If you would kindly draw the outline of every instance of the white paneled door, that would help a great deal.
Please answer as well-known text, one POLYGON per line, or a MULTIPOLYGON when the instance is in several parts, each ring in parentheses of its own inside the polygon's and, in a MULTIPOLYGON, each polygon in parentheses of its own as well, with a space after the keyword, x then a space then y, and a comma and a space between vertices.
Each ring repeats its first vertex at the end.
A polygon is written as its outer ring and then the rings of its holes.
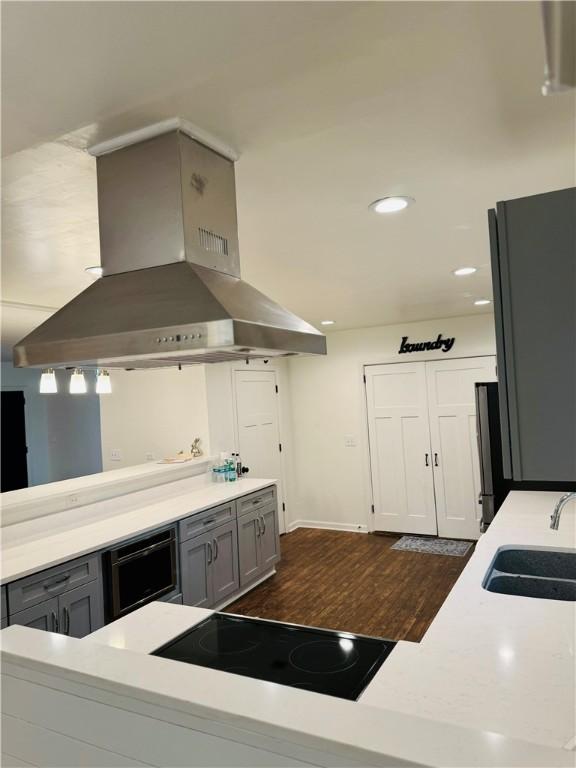
POLYGON ((238 446, 243 464, 249 468, 251 477, 277 479, 278 499, 280 532, 285 533, 283 505, 281 450, 276 373, 271 370, 234 370, 234 383, 236 406, 238 446))
POLYGON ((496 357, 471 358, 370 366, 365 369, 370 458, 374 506, 374 529, 382 531, 438 535, 449 538, 478 539, 481 512, 478 500, 480 489, 479 461, 476 433, 475 382, 496 381, 496 357))
POLYGON ((371 468, 374 500, 375 530, 423 534, 437 534, 428 413, 425 363, 379 365, 365 367, 371 468))
POLYGON ((481 508, 478 502, 480 491, 480 479, 476 424, 475 382, 496 381, 496 362, 494 357, 479 357, 467 359, 451 359, 426 363, 428 395, 438 530, 439 536, 466 539, 478 538, 481 508))

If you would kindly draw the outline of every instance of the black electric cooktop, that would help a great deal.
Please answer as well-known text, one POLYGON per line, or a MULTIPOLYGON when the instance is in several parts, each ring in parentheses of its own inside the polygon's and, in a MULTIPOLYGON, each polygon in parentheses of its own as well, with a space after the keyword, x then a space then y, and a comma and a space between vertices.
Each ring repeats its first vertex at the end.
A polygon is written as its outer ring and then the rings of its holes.
POLYGON ((392 650, 396 642, 381 639, 273 622, 218 613, 214 613, 207 619, 156 651, 152 655, 206 667, 351 700, 356 700, 392 650))

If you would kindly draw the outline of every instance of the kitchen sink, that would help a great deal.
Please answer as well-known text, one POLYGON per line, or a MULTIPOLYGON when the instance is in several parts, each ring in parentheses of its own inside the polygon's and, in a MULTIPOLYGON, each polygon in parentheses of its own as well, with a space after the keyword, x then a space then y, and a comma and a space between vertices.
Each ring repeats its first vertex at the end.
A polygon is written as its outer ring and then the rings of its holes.
POLYGON ((483 587, 490 592, 518 596, 565 601, 576 601, 576 552, 563 550, 510 547, 503 547, 498 549, 484 580, 483 587))

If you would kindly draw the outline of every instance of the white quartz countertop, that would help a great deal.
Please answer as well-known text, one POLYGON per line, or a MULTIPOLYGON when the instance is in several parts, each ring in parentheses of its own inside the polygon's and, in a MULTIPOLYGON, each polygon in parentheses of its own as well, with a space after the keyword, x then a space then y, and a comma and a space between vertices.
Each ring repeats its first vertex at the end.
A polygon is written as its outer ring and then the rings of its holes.
POLYGON ((235 498, 261 489, 275 483, 272 479, 244 478, 231 483, 213 483, 204 475, 187 478, 69 510, 47 515, 3 528, 0 573, 1 583, 6 583, 83 555, 103 549, 115 543, 221 504, 235 498))
POLYGON ((489 766, 503 768, 549 768, 574 766, 574 754, 561 749, 552 749, 479 729, 465 729, 446 723, 359 703, 149 655, 151 651, 209 616, 211 611, 163 603, 152 603, 81 640, 19 626, 10 626, 1 632, 3 673, 11 676, 13 668, 30 680, 59 676, 65 689, 77 685, 92 686, 101 702, 107 693, 121 696, 125 709, 131 700, 162 706, 165 720, 184 714, 200 718, 211 733, 211 722, 231 727, 252 745, 263 740, 294 744, 294 749, 333 755, 329 762, 308 760, 313 765, 348 766, 387 766, 412 765, 454 767, 489 766))
POLYGON ((511 494, 487 533, 479 540, 475 553, 420 644, 399 642, 357 703, 147 655, 209 615, 209 611, 155 602, 81 640, 16 626, 1 631, 4 661, 59 673, 68 681, 92 680, 109 690, 166 703, 168 707, 219 720, 274 738, 291 738, 309 747, 333 750, 341 757, 350 749, 363 750, 366 765, 392 765, 403 759, 426 766, 576 766, 573 737, 575 730, 574 681, 575 603, 524 598, 489 593, 480 586, 498 546, 519 545, 575 549, 576 509, 566 506, 558 533, 549 530, 549 515, 559 493, 516 492, 511 494))
POLYGON ((576 603, 491 593, 482 588, 482 582, 497 549, 505 545, 576 549, 576 504, 572 502, 565 507, 558 532, 549 529, 550 515, 560 494, 545 492, 512 492, 487 531, 478 542, 475 552, 428 630, 421 643, 399 643, 360 698, 363 703, 479 729, 493 730, 540 744, 573 748, 576 731, 576 667, 575 652, 576 630, 576 603))

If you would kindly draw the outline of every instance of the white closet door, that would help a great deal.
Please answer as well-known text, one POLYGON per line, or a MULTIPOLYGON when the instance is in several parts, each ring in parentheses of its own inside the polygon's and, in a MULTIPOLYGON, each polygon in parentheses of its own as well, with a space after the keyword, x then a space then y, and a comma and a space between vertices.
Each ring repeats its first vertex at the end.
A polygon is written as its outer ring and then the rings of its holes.
POLYGON ((480 534, 479 527, 481 508, 478 501, 480 490, 479 460, 476 431, 475 382, 496 381, 496 357, 478 357, 466 359, 455 359, 427 362, 426 368, 437 516, 439 536, 466 539, 478 539, 480 534))
POLYGON ((375 511, 375 530, 423 534, 437 534, 429 431, 425 363, 409 363, 365 367, 371 469, 375 511))
POLYGON ((238 443, 241 460, 250 470, 249 477, 269 479, 275 479, 277 483, 280 533, 286 532, 282 507, 283 497, 278 404, 278 395, 276 391, 276 375, 274 371, 250 369, 234 371, 238 443))

